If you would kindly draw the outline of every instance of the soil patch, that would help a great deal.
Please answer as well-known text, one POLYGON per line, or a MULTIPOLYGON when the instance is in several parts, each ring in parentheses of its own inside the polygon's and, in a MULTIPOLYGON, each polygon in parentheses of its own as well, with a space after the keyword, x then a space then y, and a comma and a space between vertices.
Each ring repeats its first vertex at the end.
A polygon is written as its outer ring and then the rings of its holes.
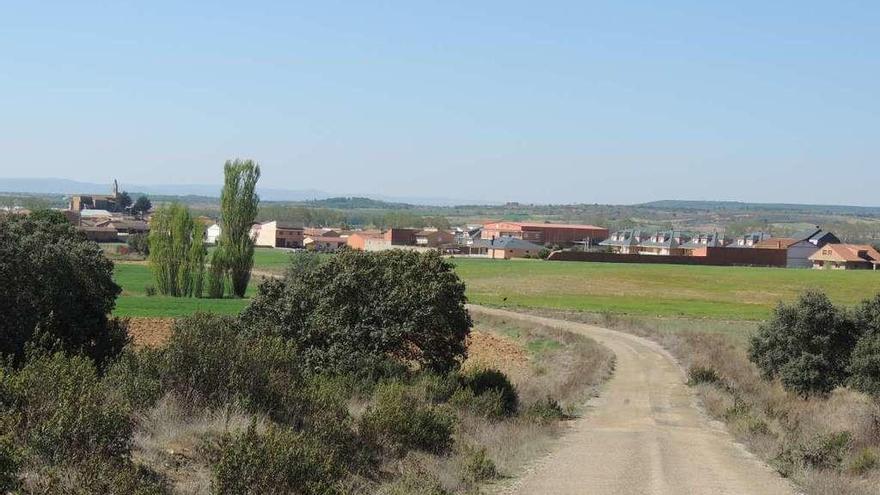
POLYGON ((161 347, 166 343, 171 334, 171 330, 175 319, 171 318, 139 317, 133 317, 129 319, 129 333, 132 339, 134 346, 138 348, 149 347, 161 347))
POLYGON ((526 349, 515 341, 493 333, 475 330, 471 332, 468 344, 468 357, 463 365, 463 369, 471 369, 481 367, 493 368, 507 374, 514 382, 530 373, 530 361, 526 349))

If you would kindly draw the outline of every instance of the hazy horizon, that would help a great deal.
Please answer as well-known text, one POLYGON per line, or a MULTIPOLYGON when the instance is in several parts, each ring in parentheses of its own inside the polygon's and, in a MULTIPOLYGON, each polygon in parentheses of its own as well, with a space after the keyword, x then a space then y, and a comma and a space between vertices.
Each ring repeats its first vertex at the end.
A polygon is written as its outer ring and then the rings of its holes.
POLYGON ((95 3, 15 4, 0 20, 0 146, 4 151, 0 177, 59 178, 98 183, 165 184, 221 184, 222 162, 234 157, 253 158, 263 166, 262 187, 376 197, 431 197, 496 202, 633 204, 665 199, 877 206, 877 172, 880 69, 875 50, 880 44, 880 4, 797 2, 720 4, 691 1, 654 5, 650 2, 521 4, 506 2, 412 4, 407 2, 379 4, 259 2, 231 5, 156 1, 144 6, 95 3))

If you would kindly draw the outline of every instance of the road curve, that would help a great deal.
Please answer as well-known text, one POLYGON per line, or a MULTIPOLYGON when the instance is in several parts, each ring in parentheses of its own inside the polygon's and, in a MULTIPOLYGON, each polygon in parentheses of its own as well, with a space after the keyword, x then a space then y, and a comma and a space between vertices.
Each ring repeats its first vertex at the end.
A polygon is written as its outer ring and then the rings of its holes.
POLYGON ((734 495, 796 494, 791 484, 736 443, 720 424, 711 421, 698 409, 694 395, 685 384, 682 370, 671 355, 654 342, 639 337, 595 326, 471 305, 472 312, 543 324, 591 337, 616 353, 615 371, 598 398, 592 401, 585 415, 575 421, 553 452, 537 463, 513 484, 505 489, 504 493, 529 495, 546 494, 560 495, 575 494, 606 495, 637 494, 642 495, 729 494, 734 495))

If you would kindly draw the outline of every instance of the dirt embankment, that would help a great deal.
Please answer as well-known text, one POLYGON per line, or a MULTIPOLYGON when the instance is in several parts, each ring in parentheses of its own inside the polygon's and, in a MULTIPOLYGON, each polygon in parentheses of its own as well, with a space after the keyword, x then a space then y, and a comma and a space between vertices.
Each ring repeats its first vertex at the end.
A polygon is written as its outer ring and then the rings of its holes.
MULTIPOLYGON (((504 337, 487 332, 479 331, 473 331, 470 336, 468 344, 468 358, 463 365, 467 369, 481 367, 490 367, 498 369, 513 378, 529 372, 529 357, 523 346, 504 337)), ((151 347, 160 347, 166 343, 171 334, 174 318, 134 317, 129 319, 129 330, 134 346, 138 348, 151 347)))

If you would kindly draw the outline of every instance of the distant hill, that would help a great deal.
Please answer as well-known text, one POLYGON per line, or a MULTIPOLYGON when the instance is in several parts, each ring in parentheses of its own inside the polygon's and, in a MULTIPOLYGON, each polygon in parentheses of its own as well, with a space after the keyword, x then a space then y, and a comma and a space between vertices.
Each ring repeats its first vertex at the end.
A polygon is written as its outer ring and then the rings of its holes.
POLYGON ((754 203, 730 201, 702 201, 680 200, 661 200, 635 205, 633 206, 671 210, 697 210, 720 211, 761 211, 792 212, 806 214, 871 216, 880 216, 880 207, 874 207, 839 205, 820 205, 776 203, 754 203))
MULTIPOLYGON (((101 194, 108 194, 112 186, 110 182, 102 184, 55 178, 0 178, 0 192, 13 193, 64 194, 86 193, 101 194)), ((160 196, 190 196, 210 198, 218 198, 222 185, 188 184, 165 184, 153 185, 131 184, 123 182, 119 184, 120 190, 160 196)), ((330 194, 316 190, 290 190, 270 188, 257 188, 261 198, 268 201, 304 201, 328 198, 330 194)))

